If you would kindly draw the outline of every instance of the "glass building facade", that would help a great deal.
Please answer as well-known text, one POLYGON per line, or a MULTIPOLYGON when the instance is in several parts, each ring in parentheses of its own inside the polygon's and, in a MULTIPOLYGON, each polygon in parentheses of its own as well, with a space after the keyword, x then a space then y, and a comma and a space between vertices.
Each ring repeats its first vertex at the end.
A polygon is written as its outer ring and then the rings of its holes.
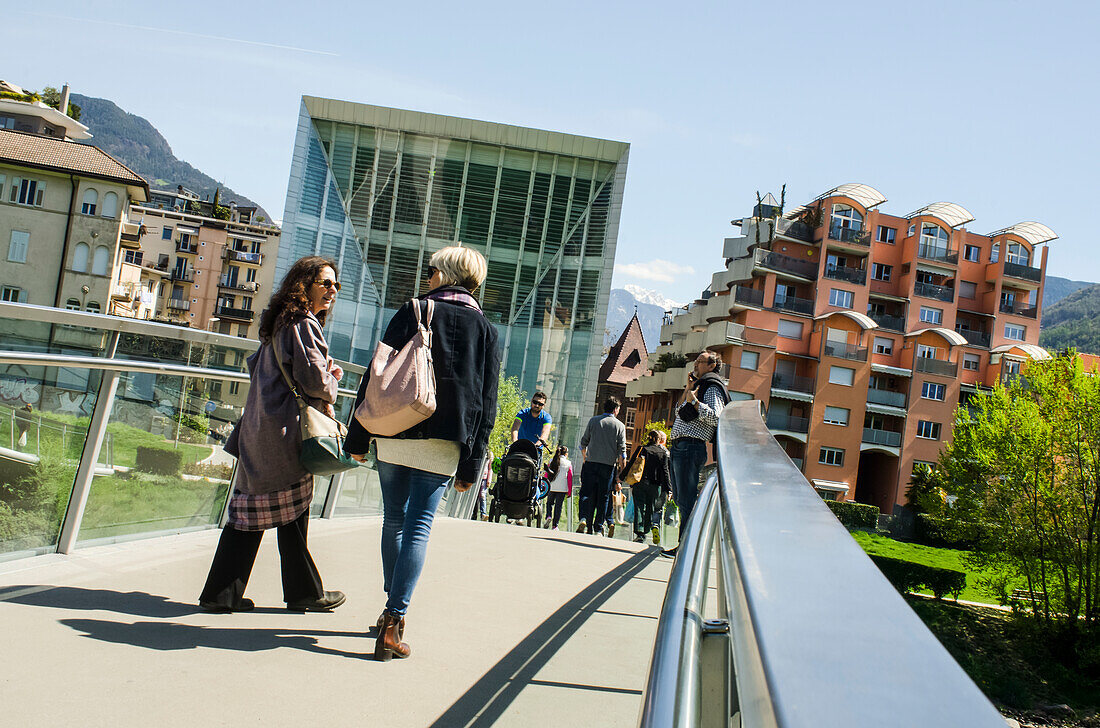
POLYGON ((594 402, 629 144, 499 124, 304 96, 297 131, 276 273, 277 280, 302 255, 320 254, 338 261, 343 288, 326 331, 335 357, 366 365, 389 319, 401 304, 423 291, 429 258, 437 249, 460 242, 481 251, 488 259, 488 277, 476 294, 486 315, 500 329, 503 373, 517 377, 523 390, 547 392, 561 442, 574 448, 594 402))

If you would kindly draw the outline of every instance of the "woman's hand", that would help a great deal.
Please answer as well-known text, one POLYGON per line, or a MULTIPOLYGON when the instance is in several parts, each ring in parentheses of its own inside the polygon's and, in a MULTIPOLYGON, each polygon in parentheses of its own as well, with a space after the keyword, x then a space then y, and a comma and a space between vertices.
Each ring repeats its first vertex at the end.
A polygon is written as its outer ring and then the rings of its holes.
POLYGON ((466 491, 472 487, 472 483, 468 481, 461 480, 456 478, 454 482, 454 486, 456 491, 461 493, 466 491))
POLYGON ((333 360, 330 359, 329 372, 337 381, 343 380, 344 373, 343 369, 333 360))
POLYGON ((365 462, 367 458, 365 453, 363 454, 349 454, 351 458, 360 463, 365 462))

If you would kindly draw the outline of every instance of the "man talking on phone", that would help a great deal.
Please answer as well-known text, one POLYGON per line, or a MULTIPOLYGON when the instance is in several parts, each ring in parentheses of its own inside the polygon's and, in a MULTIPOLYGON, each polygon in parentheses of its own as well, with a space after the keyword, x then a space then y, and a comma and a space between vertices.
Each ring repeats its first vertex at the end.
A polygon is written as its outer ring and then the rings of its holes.
MULTIPOLYGON (((715 441, 720 412, 730 400, 725 384, 716 372, 722 360, 716 352, 702 351, 695 360, 683 393, 671 431, 670 457, 673 497, 680 511, 679 533, 682 537, 698 495, 700 472, 708 457, 707 443, 715 441)), ((679 546, 664 551, 663 555, 673 557, 679 546)))

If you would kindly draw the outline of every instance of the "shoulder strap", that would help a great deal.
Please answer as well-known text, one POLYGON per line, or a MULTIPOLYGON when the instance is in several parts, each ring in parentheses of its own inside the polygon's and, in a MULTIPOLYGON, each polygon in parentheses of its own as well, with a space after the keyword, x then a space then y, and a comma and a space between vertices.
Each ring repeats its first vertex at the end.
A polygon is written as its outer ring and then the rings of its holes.
MULTIPOLYGON (((430 327, 434 312, 434 301, 431 299, 423 299, 426 306, 426 311, 423 320, 423 325, 430 330, 430 327)), ((414 297, 411 301, 415 319, 419 328, 422 321, 420 307, 420 301, 414 297)))
POLYGON ((271 346, 273 355, 278 366, 282 374, 292 393, 298 399, 302 399, 293 381, 287 371, 279 356, 279 353, 275 345, 276 336, 284 331, 286 327, 282 328, 277 333, 273 335, 269 341, 269 346, 271 346))

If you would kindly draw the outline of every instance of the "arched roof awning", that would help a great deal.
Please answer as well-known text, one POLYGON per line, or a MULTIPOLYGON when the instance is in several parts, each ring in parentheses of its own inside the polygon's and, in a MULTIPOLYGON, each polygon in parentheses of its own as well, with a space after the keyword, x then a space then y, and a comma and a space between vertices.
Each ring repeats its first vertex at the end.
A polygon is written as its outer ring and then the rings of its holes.
POLYGON ((1032 221, 1024 221, 994 232, 989 235, 991 238, 1004 234, 1014 234, 1024 239, 1033 246, 1049 242, 1058 238, 1058 235, 1050 228, 1044 224, 1032 221))
POLYGON ((859 324, 864 330, 878 328, 878 324, 868 316, 854 311, 844 310, 836 310, 817 316, 813 320, 820 320, 828 318, 835 315, 843 315, 848 317, 859 324))
POLYGON ((943 327, 932 327, 910 332, 903 335, 907 338, 930 332, 938 334, 950 344, 956 346, 967 344, 967 340, 959 333, 943 327))
POLYGON ((1049 352, 1042 347, 1033 344, 1017 343, 1015 344, 1008 344, 997 347, 991 350, 991 353, 998 353, 1003 354, 1008 353, 1013 349, 1019 349, 1029 356, 1033 360, 1048 360, 1052 358, 1049 352))
POLYGON ((975 219, 971 213, 960 205, 949 202, 936 202, 925 206, 905 216, 909 219, 922 215, 928 215, 936 217, 945 222, 952 228, 956 228, 975 219))
POLYGON ((866 209, 870 209, 887 201, 885 197, 877 190, 869 185, 858 183, 846 183, 833 188, 816 197, 814 201, 837 195, 842 195, 854 200, 866 209))

